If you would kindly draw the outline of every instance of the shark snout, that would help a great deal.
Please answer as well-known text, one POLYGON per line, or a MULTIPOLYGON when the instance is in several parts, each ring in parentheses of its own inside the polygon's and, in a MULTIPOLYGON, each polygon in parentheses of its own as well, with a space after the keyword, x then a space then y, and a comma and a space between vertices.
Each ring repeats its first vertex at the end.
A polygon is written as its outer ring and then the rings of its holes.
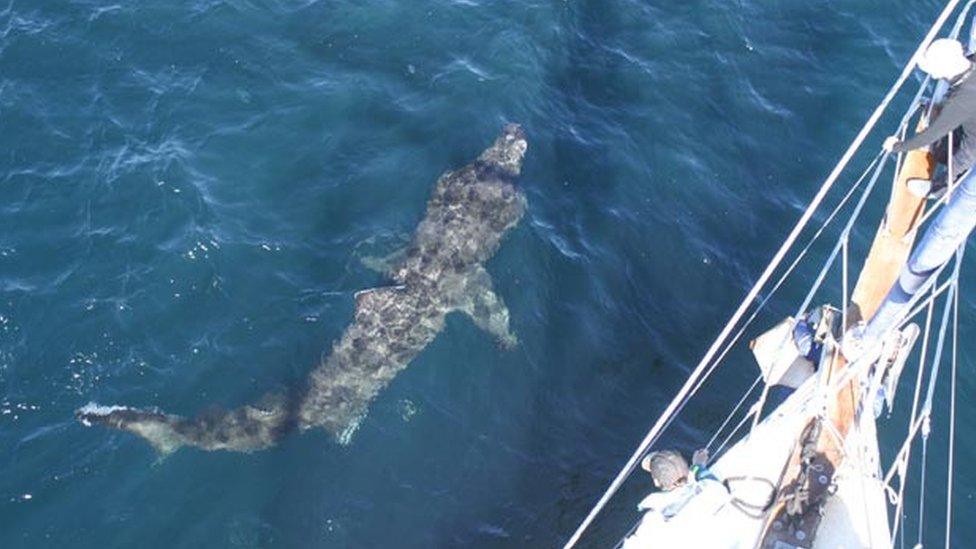
POLYGON ((514 123, 509 123, 504 127, 503 134, 507 141, 511 141, 520 140, 525 141, 526 137, 523 129, 520 124, 514 123))
POLYGON ((501 134, 496 140, 492 147, 486 150, 480 158, 481 161, 490 163, 513 176, 519 176, 527 147, 525 132, 519 124, 511 123, 505 126, 501 134))
POLYGON ((519 169, 527 149, 527 142, 524 130, 520 125, 512 123, 507 125, 504 130, 503 138, 505 142, 505 147, 507 151, 506 157, 512 162, 517 162, 519 169))

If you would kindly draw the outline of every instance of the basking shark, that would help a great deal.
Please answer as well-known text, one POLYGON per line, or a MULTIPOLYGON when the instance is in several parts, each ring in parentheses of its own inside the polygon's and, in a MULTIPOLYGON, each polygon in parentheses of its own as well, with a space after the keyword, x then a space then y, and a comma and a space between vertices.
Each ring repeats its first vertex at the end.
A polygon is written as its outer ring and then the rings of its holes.
POLYGON ((513 184, 520 173, 527 144, 522 128, 512 123, 474 162, 439 177, 424 216, 406 250, 390 263, 387 272, 393 285, 356 292, 354 320, 333 347, 330 355, 311 372, 301 387, 287 394, 268 394, 256 403, 227 411, 212 411, 190 419, 158 410, 89 404, 76 411, 76 417, 87 426, 97 424, 134 433, 148 440, 160 453, 170 453, 182 447, 247 452, 268 448, 291 432, 321 427, 346 444, 367 412, 370 401, 443 330, 446 315, 456 310, 467 314, 480 327, 496 337, 503 346, 512 347, 517 341, 509 329, 509 312, 494 290, 484 264, 496 251, 504 234, 518 223, 526 208, 525 195, 513 184))

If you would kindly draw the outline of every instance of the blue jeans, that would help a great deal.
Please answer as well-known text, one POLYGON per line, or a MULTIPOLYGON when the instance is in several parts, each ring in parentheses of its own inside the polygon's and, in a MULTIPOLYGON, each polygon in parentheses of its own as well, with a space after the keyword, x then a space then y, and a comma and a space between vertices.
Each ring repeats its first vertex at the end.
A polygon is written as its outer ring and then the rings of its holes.
POLYGON ((878 341, 901 320, 915 296, 919 295, 933 283, 936 271, 950 259, 960 245, 966 240, 976 224, 976 170, 972 170, 956 187, 947 203, 928 227, 903 268, 896 282, 867 326, 864 336, 865 342, 872 343, 878 341))

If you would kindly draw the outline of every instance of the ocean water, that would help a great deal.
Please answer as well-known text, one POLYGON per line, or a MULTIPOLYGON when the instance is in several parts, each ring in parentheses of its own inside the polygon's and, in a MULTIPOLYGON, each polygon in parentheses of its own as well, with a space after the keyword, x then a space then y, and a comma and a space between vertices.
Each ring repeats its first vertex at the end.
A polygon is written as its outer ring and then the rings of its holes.
MULTIPOLYGON (((569 536, 700 357, 941 9, 940 2, 660 1, 410 1, 208 0, 135 2, 6 0, 0 17, 0 547, 516 547, 557 545, 569 536), (272 450, 245 455, 184 450, 164 459, 129 434, 83 428, 72 411, 90 401, 149 406, 185 414, 250 402, 269 389, 297 385, 351 320, 353 292, 385 283, 362 259, 394 250, 412 233, 438 174, 472 160, 507 121, 523 124, 530 143, 521 184, 529 199, 528 213, 488 265, 521 344, 506 352, 464 318, 452 315, 440 337, 378 397, 351 444, 341 447, 319 430, 291 437, 272 450)), ((661 442, 688 451, 704 444, 756 373, 747 355, 739 353, 661 442)), ((954 546, 976 537, 970 515, 976 479, 967 464, 975 452, 971 338, 961 340, 954 546)), ((946 400, 940 395, 929 453, 925 541, 943 543, 946 400)), ((612 544, 629 528, 649 479, 636 474, 585 539, 593 546, 612 544)), ((776 295, 765 324, 792 310, 803 293, 800 285, 776 295)), ((972 328, 975 293, 963 285, 961 329, 972 328)), ((854 235, 853 250, 863 250, 873 233, 873 220, 854 235)), ((898 429, 882 429, 886 456, 900 441, 898 429)), ((895 123, 889 118, 868 145, 875 147, 895 123)), ((811 262, 796 273, 807 284, 817 271, 811 262)))

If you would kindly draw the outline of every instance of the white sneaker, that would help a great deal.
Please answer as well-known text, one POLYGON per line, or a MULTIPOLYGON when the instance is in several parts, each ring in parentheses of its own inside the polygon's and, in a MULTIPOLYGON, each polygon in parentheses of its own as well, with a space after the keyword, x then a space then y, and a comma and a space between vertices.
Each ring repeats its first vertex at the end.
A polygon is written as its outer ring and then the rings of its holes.
POLYGON ((932 183, 930 179, 914 178, 910 178, 906 180, 906 185, 909 191, 915 196, 921 198, 927 198, 932 188, 932 183))

